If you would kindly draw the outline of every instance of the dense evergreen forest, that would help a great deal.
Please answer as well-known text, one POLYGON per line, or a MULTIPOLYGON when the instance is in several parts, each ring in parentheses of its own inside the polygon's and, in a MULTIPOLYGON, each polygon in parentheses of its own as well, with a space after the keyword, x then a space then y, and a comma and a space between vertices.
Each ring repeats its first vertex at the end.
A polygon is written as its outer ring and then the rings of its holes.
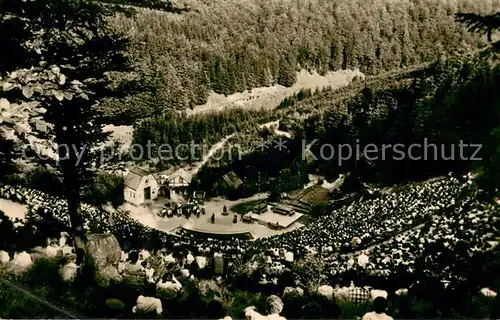
MULTIPOLYGON (((436 62, 420 76, 395 88, 389 89, 376 89, 366 88, 356 97, 347 103, 348 115, 340 114, 334 110, 309 119, 302 136, 321 139, 322 143, 337 144, 348 143, 352 145, 358 143, 362 148, 371 142, 377 146, 402 144, 407 148, 413 144, 420 146, 412 149, 411 156, 407 153, 403 160, 392 151, 387 151, 384 160, 380 154, 374 156, 379 159, 372 161, 368 167, 365 160, 361 162, 367 170, 362 173, 363 178, 380 182, 393 183, 426 178, 451 172, 461 172, 482 167, 486 169, 493 156, 497 143, 494 133, 498 131, 499 115, 499 106, 498 85, 500 78, 500 67, 492 67, 484 58, 467 56, 462 58, 436 62), (483 145, 478 154, 475 147, 463 148, 463 153, 459 152, 460 141, 468 145, 483 145)), ((321 172, 331 176, 339 169, 330 162, 318 163, 321 172)), ((347 168, 353 165, 351 161, 344 164, 347 168)), ((338 163, 337 159, 333 159, 333 163, 338 163)))
MULTIPOLYGON (((192 143, 197 145, 193 155, 195 159, 201 160, 201 157, 207 153, 211 146, 227 136, 239 132, 256 132, 256 120, 263 118, 266 119, 270 117, 270 112, 262 111, 246 111, 242 109, 233 109, 228 111, 213 113, 206 115, 198 115, 189 117, 175 112, 167 112, 161 116, 152 117, 139 122, 134 131, 134 143, 147 147, 148 141, 151 145, 151 156, 154 158, 158 157, 161 160, 159 164, 161 168, 169 165, 190 162, 195 162, 191 155, 191 151, 183 150, 178 153, 184 152, 186 155, 178 154, 181 157, 173 157, 170 160, 168 150, 157 150, 160 145, 167 145, 174 149, 171 154, 175 153, 175 148, 181 144, 188 146, 192 143), (188 154, 190 155, 187 159, 181 160, 188 154)), ((133 157, 139 157, 139 154, 132 154, 133 157)))
MULTIPOLYGON (((246 178, 249 193, 257 191, 257 184, 260 184, 260 191, 283 191, 296 189, 298 181, 302 181, 306 172, 320 174, 334 180, 339 173, 350 171, 363 181, 384 185, 425 179, 451 172, 462 173, 472 170, 480 174, 479 185, 492 194, 498 186, 498 148, 500 112, 498 84, 500 80, 500 66, 491 66, 490 61, 479 55, 438 61, 413 78, 398 82, 395 86, 385 88, 375 84, 360 91, 355 97, 342 100, 286 128, 295 132, 295 138, 287 142, 286 152, 278 152, 272 147, 264 151, 257 149, 242 160, 206 168, 200 173, 204 186, 217 193, 219 176, 231 170, 246 178), (349 144, 355 155, 347 159, 339 159, 339 155, 326 152, 327 159, 321 157, 321 148, 325 144, 335 146, 349 144), (362 150, 370 143, 379 147, 378 152, 356 158, 356 145, 362 150), (302 143, 304 139, 309 142, 319 139, 310 149, 314 157, 307 157, 302 143), (404 157, 392 147, 382 153, 381 146, 386 145, 394 146, 398 143, 405 152, 404 157), (460 143, 470 146, 460 149, 460 143), (408 151, 411 145, 418 146, 408 151)), ((294 108, 303 108, 311 110, 311 105, 328 105, 330 92, 324 92, 297 102, 294 108)))
POLYGON ((452 56, 478 46, 478 38, 470 34, 460 25, 454 22, 454 14, 458 12, 492 13, 500 7, 500 0, 472 1, 452 1, 408 0, 400 1, 378 0, 332 1, 328 0, 308 1, 222 1, 179 0, 174 2, 175 7, 197 9, 180 14, 175 14, 149 9, 139 9, 135 17, 116 16, 112 22, 115 28, 130 35, 136 45, 130 53, 138 64, 144 84, 150 89, 146 92, 123 101, 109 101, 103 105, 108 114, 118 116, 114 121, 130 122, 147 114, 160 113, 167 108, 180 110, 204 103, 210 91, 226 94, 243 91, 252 88, 277 84, 288 86, 294 83, 297 69, 314 69, 321 73, 331 70, 358 68, 369 74, 410 66, 434 60, 443 54, 452 56))
MULTIPOLYGON (((152 151, 153 158, 158 157, 158 149, 153 147, 164 144, 176 147, 179 143, 186 144, 192 141, 197 144, 205 144, 210 146, 229 135, 234 134, 225 150, 231 151, 231 145, 237 145, 241 153, 250 153, 264 141, 272 141, 271 132, 259 129, 259 125, 273 121, 280 120, 280 129, 293 133, 297 132, 326 112, 347 112, 347 104, 366 87, 379 90, 396 87, 416 77, 422 77, 425 73, 425 67, 403 73, 398 72, 382 77, 372 77, 362 81, 356 81, 345 87, 338 89, 327 88, 313 91, 306 89, 284 99, 274 111, 259 111, 236 108, 227 111, 210 113, 187 117, 182 113, 171 111, 136 122, 134 133, 134 143, 145 146, 150 142, 153 146, 152 151)), ((162 165, 190 162, 189 159, 185 161, 163 159, 162 165)), ((229 157, 221 157, 222 162, 213 163, 213 166, 228 165, 223 161, 229 157)))

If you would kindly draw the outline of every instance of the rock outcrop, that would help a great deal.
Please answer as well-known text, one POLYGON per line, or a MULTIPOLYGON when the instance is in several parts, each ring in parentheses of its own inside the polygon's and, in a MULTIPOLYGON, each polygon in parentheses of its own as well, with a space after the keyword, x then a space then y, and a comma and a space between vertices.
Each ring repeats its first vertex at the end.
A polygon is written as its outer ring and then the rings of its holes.
POLYGON ((115 236, 111 234, 93 234, 88 236, 87 251, 87 262, 95 268, 96 276, 98 280, 104 285, 108 285, 112 282, 118 282, 122 281, 122 278, 118 271, 118 267, 121 257, 121 248, 115 236))

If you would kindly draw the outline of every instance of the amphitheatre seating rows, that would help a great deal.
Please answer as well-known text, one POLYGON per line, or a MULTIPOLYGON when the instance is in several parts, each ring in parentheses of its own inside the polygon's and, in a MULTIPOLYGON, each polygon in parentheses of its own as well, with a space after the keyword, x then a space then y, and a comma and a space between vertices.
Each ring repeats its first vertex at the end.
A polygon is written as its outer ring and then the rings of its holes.
MULTIPOLYGON (((434 181, 412 185, 404 190, 363 201, 335 210, 329 215, 320 218, 302 228, 273 237, 258 239, 253 242, 238 239, 224 240, 201 240, 189 235, 182 238, 189 248, 203 247, 211 251, 230 252, 248 254, 258 253, 268 248, 284 248, 293 252, 298 260, 320 251, 330 259, 322 259, 327 265, 325 269, 332 275, 338 276, 357 268, 356 264, 349 256, 340 254, 341 249, 348 253, 358 251, 360 246, 375 245, 367 250, 371 259, 366 269, 375 275, 385 275, 393 273, 403 266, 415 273, 418 260, 434 256, 426 251, 430 247, 442 244, 449 254, 455 254, 455 246, 465 243, 477 252, 491 248, 485 244, 493 242, 488 235, 499 231, 494 229, 495 223, 498 219, 498 208, 461 200, 460 196, 469 185, 469 181, 452 178, 446 178, 434 181), (400 233, 413 227, 418 227, 404 235, 400 233), (427 229, 418 226, 427 220, 427 229)), ((122 243, 131 242, 135 247, 146 245, 156 247, 180 241, 178 237, 173 237, 161 231, 148 228, 131 219, 125 212, 106 212, 84 205, 83 210, 86 216, 86 227, 93 232, 113 232, 122 243), (110 215, 115 222, 109 224, 110 215)), ((48 198, 39 192, 9 187, 0 188, 0 196, 5 198, 10 194, 16 194, 15 198, 30 203, 30 220, 49 213, 64 224, 69 224, 63 200, 48 198)))

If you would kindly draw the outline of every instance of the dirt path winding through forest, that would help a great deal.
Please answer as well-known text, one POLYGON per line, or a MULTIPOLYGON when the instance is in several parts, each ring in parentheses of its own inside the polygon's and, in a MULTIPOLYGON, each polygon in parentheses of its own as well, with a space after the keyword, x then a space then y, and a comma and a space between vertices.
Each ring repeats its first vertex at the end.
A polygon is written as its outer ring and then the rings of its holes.
POLYGON ((235 133, 232 134, 227 136, 217 143, 213 145, 206 155, 203 156, 202 160, 194 165, 195 166, 190 169, 185 169, 190 172, 193 176, 197 174, 200 169, 216 154, 216 152, 223 148, 226 143, 229 139, 235 135, 235 133))

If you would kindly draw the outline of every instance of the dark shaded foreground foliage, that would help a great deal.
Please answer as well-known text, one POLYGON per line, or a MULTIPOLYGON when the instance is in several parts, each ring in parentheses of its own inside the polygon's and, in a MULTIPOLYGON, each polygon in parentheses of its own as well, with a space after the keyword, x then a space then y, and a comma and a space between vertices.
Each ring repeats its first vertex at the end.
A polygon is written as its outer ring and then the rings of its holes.
MULTIPOLYGON (((0 270, 3 279, 30 292, 35 298, 0 281, 0 317, 5 318, 69 318, 69 315, 89 317, 109 317, 130 318, 135 317, 130 311, 137 293, 131 288, 119 285, 104 288, 100 287, 89 278, 85 279, 85 275, 71 285, 62 282, 59 275, 60 262, 56 259, 39 259, 26 273, 17 277, 5 274, 5 270, 0 270), (113 310, 109 305, 114 302, 108 299, 119 299, 127 305, 113 310), (45 300, 51 307, 37 300, 45 300)), ((410 319, 443 318, 493 318, 498 317, 500 299, 483 297, 478 294, 467 295, 467 300, 462 304, 457 303, 455 294, 441 290, 442 284, 421 283, 422 291, 402 297, 391 297, 391 304, 388 312, 396 318, 410 319)), ((164 317, 177 319, 188 318, 202 319, 207 317, 208 304, 216 296, 223 299, 226 314, 236 318, 244 318, 243 309, 253 304, 264 313, 267 309, 266 296, 261 294, 230 289, 223 292, 210 292, 202 296, 196 286, 192 286, 178 299, 164 304, 165 313, 164 317)), ((356 304, 341 302, 331 302, 313 293, 306 293, 305 297, 290 296, 283 301, 285 305, 282 315, 290 319, 333 319, 349 319, 371 310, 370 304, 356 304)))

